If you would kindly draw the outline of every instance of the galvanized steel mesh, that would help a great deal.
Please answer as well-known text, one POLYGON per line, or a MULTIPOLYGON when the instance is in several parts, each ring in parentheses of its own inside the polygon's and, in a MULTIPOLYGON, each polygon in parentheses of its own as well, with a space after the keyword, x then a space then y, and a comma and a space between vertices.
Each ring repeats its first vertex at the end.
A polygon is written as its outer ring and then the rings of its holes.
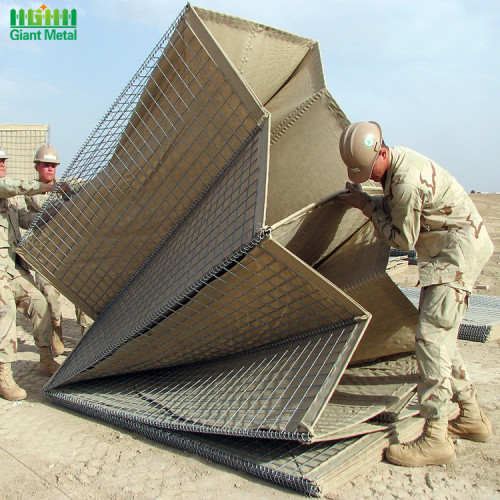
POLYGON ((250 144, 247 151, 241 151, 256 133, 257 124, 264 114, 255 103, 250 109, 209 55, 189 26, 181 17, 167 33, 117 100, 60 180, 70 184, 74 192, 71 202, 61 206, 57 194, 49 198, 47 210, 58 209, 57 216, 46 225, 41 218, 37 221, 40 228, 22 243, 23 253, 44 264, 43 274, 59 282, 59 289, 68 295, 90 315, 96 316, 144 262, 162 240, 183 221, 238 154, 247 171, 235 173, 244 176, 239 185, 227 193, 228 199, 213 199, 209 208, 230 211, 210 221, 211 225, 204 227, 206 238, 223 246, 242 245, 238 230, 255 233, 254 213, 245 216, 244 210, 251 211, 255 204, 256 180, 250 177, 256 149, 250 144), (51 251, 52 259, 44 259, 40 252, 51 251), (225 233, 216 237, 217 228, 225 233), (227 216, 233 219, 225 225, 227 216))
POLYGON ((354 323, 341 328, 329 329, 314 334, 290 339, 219 360, 200 364, 119 376, 82 382, 55 392, 89 407, 106 406, 107 410, 156 427, 225 434, 310 441, 312 437, 312 424, 309 428, 306 423, 318 420, 322 407, 313 408, 313 402, 323 393, 328 395, 332 392, 347 363, 349 350, 359 333, 354 323))

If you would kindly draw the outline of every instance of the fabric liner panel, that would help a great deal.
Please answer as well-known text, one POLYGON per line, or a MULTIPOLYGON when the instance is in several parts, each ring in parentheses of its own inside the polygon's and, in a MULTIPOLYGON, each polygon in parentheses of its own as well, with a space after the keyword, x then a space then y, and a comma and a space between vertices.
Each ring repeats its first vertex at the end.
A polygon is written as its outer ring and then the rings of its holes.
POLYGON ((195 10, 230 60, 257 96, 261 103, 265 104, 289 79, 309 51, 317 45, 317 41, 302 37, 257 23, 210 11, 196 7, 195 10))
POLYGON ((268 199, 266 224, 272 225, 335 191, 345 188, 345 184, 348 179, 345 167, 342 162, 338 148, 338 139, 346 119, 327 90, 313 95, 310 100, 300 107, 277 127, 273 122, 271 135, 268 199))
POLYGON ((388 247, 376 237, 375 231, 372 225, 365 225, 340 248, 317 267, 317 271, 336 284, 373 314, 372 321, 351 362, 362 362, 384 356, 407 352, 414 352, 414 334, 418 317, 418 312, 402 293, 385 271, 389 253, 388 247), (352 272, 347 273, 341 272, 348 267, 352 272))
MULTIPOLYGON (((311 205, 272 226, 272 234, 274 239, 284 246, 291 252, 310 266, 320 268, 316 265, 332 254, 350 238, 357 231, 366 224, 366 219, 358 209, 349 209, 337 203, 320 206, 311 205)), ((339 273, 348 278, 357 270, 351 268, 349 273, 342 273, 339 269, 339 273)), ((372 262, 376 253, 370 253, 367 257, 366 262, 372 262)))
POLYGON ((355 432, 354 427, 375 417, 393 407, 402 401, 406 405, 408 394, 413 394, 417 383, 417 367, 413 357, 407 357, 397 360, 386 361, 359 367, 350 367, 346 369, 331 399, 323 412, 315 430, 316 439, 331 439, 331 435, 339 433, 346 435, 355 432))
POLYGON ((407 442, 416 439, 422 432, 424 419, 420 418, 412 418, 405 421, 397 422, 391 435, 380 440, 375 444, 373 441, 367 449, 356 454, 351 458, 345 460, 331 471, 315 474, 315 481, 321 485, 321 493, 326 496, 333 492, 338 488, 349 481, 353 480, 359 475, 368 472, 369 468, 367 464, 379 462, 383 459, 384 451, 390 443, 395 442, 395 437, 397 434, 399 442, 407 442))
POLYGON ((402 352, 414 352, 414 332, 418 315, 416 310, 400 291, 386 272, 389 249, 376 235, 372 226, 365 223, 366 219, 359 210, 343 208, 341 204, 333 202, 327 205, 319 206, 311 205, 305 208, 273 226, 272 236, 289 250, 310 265, 314 266, 318 272, 341 288, 373 314, 372 320, 351 362, 360 362, 402 352))
MULTIPOLYGON (((277 340, 355 320, 366 328, 369 318, 365 311, 338 289, 275 242, 269 239, 263 241, 226 272, 209 282, 187 300, 181 299, 179 310, 171 306, 149 324, 145 323, 143 330, 121 324, 120 319, 127 310, 126 306, 116 312, 108 308, 84 337, 52 380, 50 384, 60 384, 70 379, 77 380, 188 363, 234 353, 277 340)), ((129 299, 142 296, 136 289, 136 294, 127 294, 129 299)))
MULTIPOLYGON (((345 427, 341 427, 327 431, 322 427, 317 426, 315 435, 313 442, 335 441, 335 440, 351 438, 382 431, 390 430, 390 422, 371 420, 352 424, 345 427)), ((322 419, 325 418, 325 415, 328 411, 328 406, 322 415, 322 419)))
POLYGON ((309 49, 295 71, 291 73, 289 78, 282 87, 280 87, 270 100, 263 101, 264 106, 271 114, 271 119, 274 141, 280 135, 285 133, 290 123, 297 119, 300 115, 301 110, 305 108, 315 96, 325 91, 326 87, 319 47, 316 43, 309 49))

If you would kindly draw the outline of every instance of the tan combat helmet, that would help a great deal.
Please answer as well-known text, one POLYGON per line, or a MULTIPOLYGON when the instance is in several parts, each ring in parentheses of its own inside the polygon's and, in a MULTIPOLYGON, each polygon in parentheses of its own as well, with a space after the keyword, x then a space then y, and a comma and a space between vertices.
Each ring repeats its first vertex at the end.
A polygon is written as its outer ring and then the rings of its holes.
POLYGON ((0 146, 0 159, 4 159, 2 160, 8 159, 8 157, 4 149, 0 146))
POLYGON ((58 165, 60 164, 59 157, 56 149, 52 146, 48 144, 44 144, 36 151, 34 159, 34 163, 40 162, 51 163, 58 165))
POLYGON ((361 183, 367 181, 371 176, 374 164, 377 158, 382 145, 382 131, 380 126, 375 122, 356 122, 345 128, 342 133, 339 142, 339 148, 342 159, 348 168, 348 175, 350 180, 355 183, 361 183))

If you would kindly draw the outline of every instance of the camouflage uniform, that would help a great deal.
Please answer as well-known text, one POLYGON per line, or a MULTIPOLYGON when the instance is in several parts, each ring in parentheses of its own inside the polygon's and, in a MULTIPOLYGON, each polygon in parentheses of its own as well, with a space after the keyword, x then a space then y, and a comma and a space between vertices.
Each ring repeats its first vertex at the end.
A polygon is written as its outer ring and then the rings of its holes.
MULTIPOLYGON (((62 341, 62 312, 60 302, 60 293, 41 273, 35 272, 35 281, 39 290, 43 293, 47 300, 51 314, 52 326, 62 341)), ((29 211, 35 213, 39 212, 51 193, 50 192, 29 196, 25 196, 26 205, 29 211)), ((83 333, 92 325, 93 320, 82 311, 75 306, 75 314, 77 323, 79 324, 83 333)), ((58 184, 55 179, 52 184, 58 184)))
POLYGON ((20 226, 26 228, 34 217, 24 209, 19 209, 15 199, 8 199, 17 195, 30 194, 36 194, 40 190, 41 183, 34 180, 22 181, 3 178, 0 181, 0 363, 11 363, 16 360, 17 346, 16 317, 16 307, 31 319, 35 343, 39 348, 51 346, 52 335, 50 314, 46 300, 35 286, 29 273, 16 263, 15 245, 20 238, 20 226))
POLYGON ((426 157, 405 147, 391 147, 390 152, 390 164, 384 180, 384 196, 374 197, 376 208, 371 215, 371 219, 380 237, 394 247, 406 250, 416 248, 419 261, 419 273, 421 290, 418 326, 416 333, 416 353, 421 377, 418 388, 422 416, 426 418, 448 418, 450 400, 462 401, 471 398, 474 394, 472 383, 456 346, 459 326, 467 309, 468 301, 474 283, 493 251, 493 246, 481 216, 461 185, 446 171, 426 157))
MULTIPOLYGON (((42 275, 38 272, 35 272, 35 282, 38 288, 44 295, 48 303, 51 315, 52 327, 62 340, 62 314, 60 302, 60 292, 42 275)), ((50 194, 49 192, 30 196, 25 196, 25 202, 29 211, 35 213, 41 211, 41 208, 50 194)), ((56 184, 55 179, 52 184, 56 184)))

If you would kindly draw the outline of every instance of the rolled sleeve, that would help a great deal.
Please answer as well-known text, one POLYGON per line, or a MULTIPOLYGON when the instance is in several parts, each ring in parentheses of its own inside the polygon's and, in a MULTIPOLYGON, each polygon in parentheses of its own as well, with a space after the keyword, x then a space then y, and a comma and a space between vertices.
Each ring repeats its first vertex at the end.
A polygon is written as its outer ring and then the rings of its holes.
POLYGON ((401 184, 394 186, 392 192, 392 198, 389 203, 379 204, 370 217, 378 234, 385 242, 394 247, 403 250, 409 250, 414 247, 420 233, 420 219, 422 211, 422 199, 420 190, 415 186, 401 184))

